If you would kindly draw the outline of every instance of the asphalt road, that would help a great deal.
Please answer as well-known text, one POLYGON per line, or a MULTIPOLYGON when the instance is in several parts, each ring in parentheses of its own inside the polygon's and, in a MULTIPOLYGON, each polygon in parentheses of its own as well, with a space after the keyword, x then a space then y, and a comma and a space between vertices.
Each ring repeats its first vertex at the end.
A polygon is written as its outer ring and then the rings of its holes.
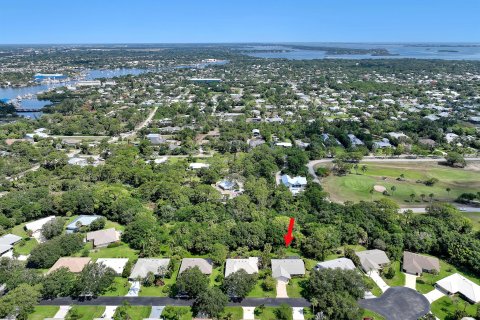
MULTIPOLYGON (((123 301, 128 301, 131 305, 144 306, 163 306, 167 305, 176 306, 190 306, 193 304, 193 300, 179 299, 164 297, 100 297, 88 300, 81 300, 73 299, 69 297, 59 298, 51 300, 42 300, 39 305, 52 305, 56 306, 65 305, 99 305, 103 306, 112 305, 121 305, 123 301)), ((309 307, 310 303, 306 299, 300 298, 246 298, 239 302, 229 302, 228 306, 244 307, 254 307, 262 305, 270 307, 279 307, 283 302, 293 307, 309 307)))

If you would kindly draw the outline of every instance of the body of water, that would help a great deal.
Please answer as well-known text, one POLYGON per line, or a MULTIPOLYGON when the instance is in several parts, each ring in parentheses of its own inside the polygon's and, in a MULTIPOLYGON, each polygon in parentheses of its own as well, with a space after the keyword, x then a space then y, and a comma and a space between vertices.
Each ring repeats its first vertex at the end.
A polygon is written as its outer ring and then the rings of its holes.
POLYGON ((242 50, 249 49, 248 55, 261 58, 281 58, 295 60, 328 59, 399 59, 403 58, 424 59, 459 60, 480 60, 480 44, 379 44, 357 43, 340 43, 336 44, 328 43, 308 43, 302 44, 298 43, 294 45, 303 45, 311 47, 315 46, 322 47, 348 48, 355 49, 387 49, 392 56, 373 56, 369 54, 362 54, 356 55, 354 54, 330 55, 321 50, 311 50, 293 49, 289 48, 288 44, 271 46, 254 46, 247 48, 242 48, 242 50), (254 52, 259 50, 291 50, 287 52, 254 52))

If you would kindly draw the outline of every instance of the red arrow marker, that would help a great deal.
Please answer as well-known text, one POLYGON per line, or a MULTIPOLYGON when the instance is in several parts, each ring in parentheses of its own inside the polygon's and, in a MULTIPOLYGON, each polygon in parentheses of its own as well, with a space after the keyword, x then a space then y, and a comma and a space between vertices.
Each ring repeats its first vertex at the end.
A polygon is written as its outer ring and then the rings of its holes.
POLYGON ((292 234, 295 221, 295 218, 290 218, 290 220, 287 234, 284 235, 284 238, 286 247, 288 247, 291 243, 293 239, 293 238, 292 234))

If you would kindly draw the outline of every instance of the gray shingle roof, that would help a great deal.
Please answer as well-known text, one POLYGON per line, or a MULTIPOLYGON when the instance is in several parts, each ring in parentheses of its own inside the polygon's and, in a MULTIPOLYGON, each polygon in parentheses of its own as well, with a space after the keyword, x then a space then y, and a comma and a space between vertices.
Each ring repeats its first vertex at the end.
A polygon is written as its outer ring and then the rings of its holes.
POLYGON ((211 274, 212 272, 212 262, 210 259, 198 258, 183 258, 179 272, 179 274, 180 274, 186 270, 186 269, 194 267, 198 267, 203 274, 211 274))
POLYGON ((170 259, 158 259, 154 258, 150 259, 146 258, 140 258, 135 265, 130 275, 129 279, 145 278, 149 272, 151 272, 156 275, 159 275, 160 268, 168 268, 169 262, 170 264, 170 259))
POLYGON ((319 262, 315 268, 318 269, 336 269, 338 268, 344 270, 355 270, 355 266, 351 259, 345 258, 339 258, 337 259, 321 262, 319 262))
POLYGON ((440 266, 439 261, 436 257, 431 257, 409 252, 404 250, 403 261, 403 269, 407 272, 413 274, 421 274, 424 270, 429 271, 434 271, 432 270, 440 271, 440 266))
POLYGON ((363 269, 367 272, 372 270, 376 270, 380 269, 382 265, 390 263, 390 261, 384 251, 376 249, 371 250, 361 251, 355 253, 359 258, 363 269))
POLYGON ((227 259, 226 261, 225 272, 225 277, 242 269, 246 271, 249 274, 258 273, 258 257, 249 257, 251 258, 243 259, 227 259))
POLYGON ((282 277, 285 278, 290 279, 292 275, 305 275, 305 267, 304 263, 302 259, 271 259, 272 273, 273 278, 278 278, 282 277))

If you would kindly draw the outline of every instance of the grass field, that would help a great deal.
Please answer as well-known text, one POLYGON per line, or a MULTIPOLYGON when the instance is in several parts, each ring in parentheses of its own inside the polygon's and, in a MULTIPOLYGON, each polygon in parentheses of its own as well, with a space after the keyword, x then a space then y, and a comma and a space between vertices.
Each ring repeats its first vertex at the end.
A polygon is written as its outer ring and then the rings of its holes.
POLYGON ((34 248, 38 246, 38 243, 36 239, 32 238, 25 238, 25 239, 14 245, 14 251, 19 254, 22 255, 29 255, 34 248))
POLYGON ((226 318, 232 320, 239 320, 243 319, 243 311, 242 307, 226 307, 224 311, 221 316, 221 318, 226 318))
POLYGON ((149 306, 129 306, 127 311, 126 311, 129 316, 131 320, 142 320, 149 317, 151 311, 151 307, 149 306))
POLYGON ((381 162, 361 162, 360 167, 366 164, 368 170, 364 173, 359 169, 357 175, 352 168, 352 173, 345 176, 338 176, 332 175, 322 179, 321 184, 330 195, 331 200, 337 202, 368 200, 376 200, 386 197, 390 198, 403 206, 426 206, 429 202, 429 194, 434 193, 434 201, 452 201, 464 192, 476 192, 480 187, 480 171, 474 170, 473 164, 465 169, 447 167, 430 162, 381 162), (384 186, 392 196, 385 196, 379 192, 369 192, 374 185, 384 186), (431 178, 435 178, 439 180, 434 186, 427 186, 422 183, 417 183, 417 180, 424 181, 431 178), (402 173, 405 181, 397 181, 402 173), (410 195, 416 195, 412 203, 410 195), (391 191, 391 186, 395 186, 395 191, 391 191), (421 193, 425 195, 424 199, 420 198, 421 193), (447 188, 451 189, 447 193, 447 188))
MULTIPOLYGON (((278 319, 278 318, 276 314, 276 310, 279 308, 271 307, 267 307, 260 309, 261 308, 256 308, 255 311, 255 319, 264 320, 274 320, 278 319)), ((291 315, 289 320, 291 320, 292 315, 291 315)))
POLYGON ((28 316, 28 320, 42 320, 46 318, 52 318, 56 313, 59 309, 59 307, 57 306, 36 306, 34 312, 28 316))
POLYGON ((470 304, 470 303, 460 298, 455 296, 453 297, 445 296, 436 301, 431 304, 431 311, 434 315, 440 319, 447 319, 448 314, 453 314, 457 309, 461 310, 465 310, 469 316, 473 317, 476 315, 477 305, 470 304))
POLYGON ((74 312, 75 309, 81 317, 77 319, 79 320, 91 320, 95 318, 100 318, 104 312, 106 307, 102 306, 73 306, 71 310, 68 312, 70 313, 74 312))
POLYGON ((473 226, 473 230, 480 231, 480 212, 463 212, 461 213, 471 221, 473 226))
POLYGON ((125 296, 127 293, 131 285, 128 281, 127 279, 120 277, 115 277, 114 281, 110 288, 102 295, 107 296, 125 296))
POLYGON ((427 273, 423 273, 422 276, 417 278, 416 287, 417 291, 421 293, 427 293, 434 289, 434 284, 438 281, 452 274, 457 273, 461 274, 475 283, 480 284, 480 279, 474 276, 464 272, 460 271, 456 268, 448 263, 440 259, 440 272, 436 275, 427 273))
POLYGON ((262 287, 263 280, 258 280, 253 289, 249 293, 247 296, 248 297, 275 297, 276 295, 276 291, 275 289, 271 291, 264 291, 262 287))
POLYGON ((404 286, 405 284, 405 275, 402 271, 400 267, 400 263, 399 261, 396 261, 392 262, 390 267, 393 267, 395 271, 395 276, 391 279, 387 279, 386 277, 382 277, 389 286, 404 286))
POLYGON ((364 278, 365 282, 369 285, 371 293, 377 297, 381 296, 383 293, 382 291, 374 281, 369 277, 368 278, 365 274, 364 278))
MULTIPOLYGON (((103 258, 128 258, 133 261, 133 260, 138 258, 138 253, 136 250, 132 249, 126 244, 122 243, 120 246, 116 247, 108 248, 109 247, 97 249, 90 251, 89 256, 94 259, 103 258)), ((91 243, 87 243, 85 248, 92 249, 91 243)))

